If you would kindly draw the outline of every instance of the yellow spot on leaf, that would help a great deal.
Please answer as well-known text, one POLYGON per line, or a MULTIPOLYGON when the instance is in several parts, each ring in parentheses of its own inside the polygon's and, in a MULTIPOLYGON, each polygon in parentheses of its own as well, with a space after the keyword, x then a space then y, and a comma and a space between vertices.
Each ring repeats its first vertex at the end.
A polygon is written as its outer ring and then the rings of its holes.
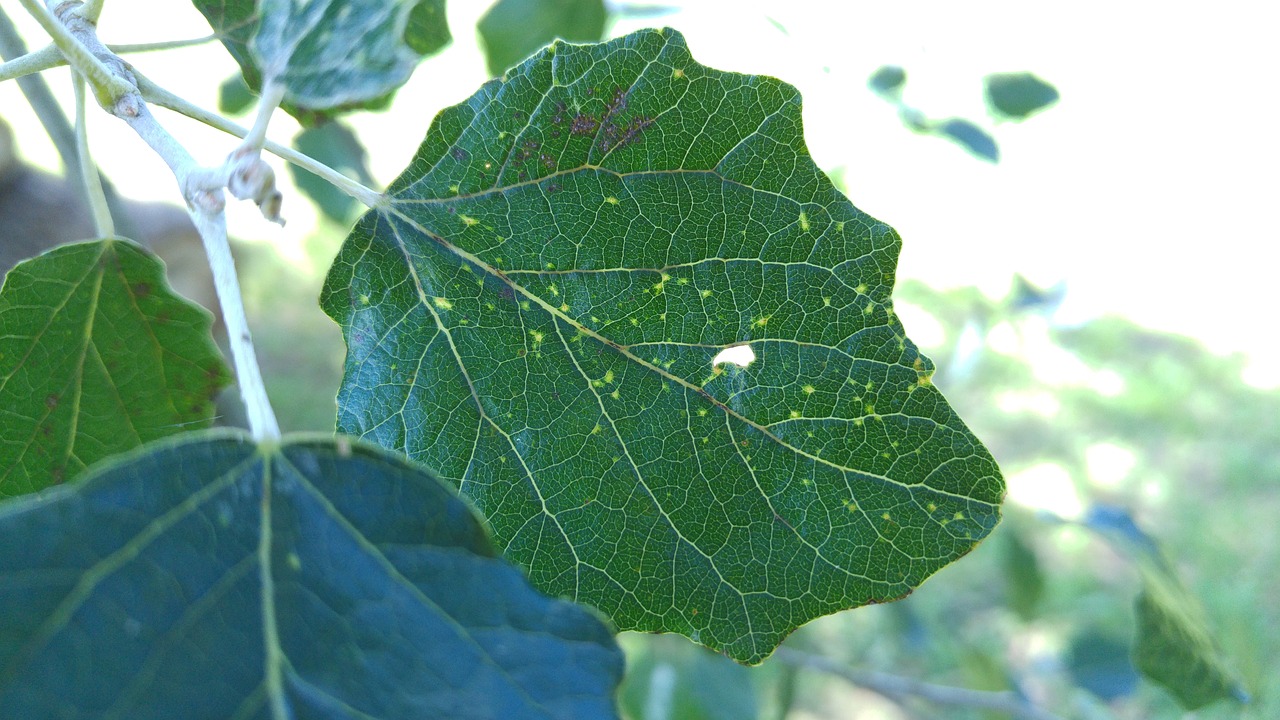
POLYGON ((438 308, 446 310, 453 310, 453 303, 446 298, 440 297, 434 297, 433 302, 438 308))
POLYGON ((360 304, 366 305, 370 304, 370 297, 366 294, 362 294, 359 298, 360 304))
POLYGON ((705 408, 700 408, 697 412, 699 416, 706 416, 708 412, 709 411, 705 408))
POLYGON ((799 223, 801 230, 806 232, 809 231, 810 227, 809 221, 805 212, 801 210, 799 217, 799 223))
POLYGON ((682 69, 677 68, 673 70, 672 75, 673 79, 679 79, 684 78, 685 75, 682 69))
POLYGON ((534 344, 537 345, 541 343, 544 339, 545 335, 541 331, 535 330, 530 330, 529 334, 533 340, 534 344))
POLYGON ((618 198, 613 196, 609 196, 605 198, 605 202, 611 205, 618 205, 620 202, 618 198))
POLYGON ((569 312, 570 308, 567 304, 563 303, 562 303, 558 309, 562 312, 569 312))
POLYGON ((797 419, 801 417, 801 413, 797 410, 791 410, 789 413, 789 417, 792 419, 797 419))
POLYGON ((559 296, 560 293, 558 288, 553 282, 548 288, 548 290, 552 296, 559 296))
POLYGON ((709 289, 704 289, 700 291, 701 296, 704 298, 710 297, 713 293, 713 291, 709 289))
POLYGON ((804 394, 812 394, 817 390, 811 385, 806 385, 802 387, 804 394))

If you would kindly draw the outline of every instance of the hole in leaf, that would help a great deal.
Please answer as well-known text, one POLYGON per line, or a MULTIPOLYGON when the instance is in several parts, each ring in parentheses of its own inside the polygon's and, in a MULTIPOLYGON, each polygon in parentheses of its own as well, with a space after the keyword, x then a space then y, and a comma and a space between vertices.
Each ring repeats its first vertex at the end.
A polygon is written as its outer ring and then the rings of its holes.
POLYGON ((727 348, 721 351, 713 358, 712 363, 713 367, 723 364, 729 363, 745 368, 755 361, 756 357, 754 352, 749 345, 740 345, 727 348))

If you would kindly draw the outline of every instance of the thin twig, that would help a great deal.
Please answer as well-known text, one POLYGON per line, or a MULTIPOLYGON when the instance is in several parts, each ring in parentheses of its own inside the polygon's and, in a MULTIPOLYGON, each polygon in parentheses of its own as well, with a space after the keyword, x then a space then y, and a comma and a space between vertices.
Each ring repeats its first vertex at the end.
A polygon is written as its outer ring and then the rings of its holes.
POLYGON ((83 74, 94 90, 95 96, 103 108, 108 108, 122 97, 136 90, 126 78, 123 62, 109 53, 97 40, 91 24, 73 13, 65 22, 54 15, 52 11, 37 0, 19 0, 51 37, 54 43, 73 66, 83 74), (110 67, 98 56, 106 54, 116 67, 110 67), (90 37, 97 46, 91 50, 85 43, 90 37))
MULTIPOLYGON (((263 149, 323 179, 366 206, 372 208, 382 207, 386 198, 380 193, 303 154, 274 142, 267 140, 262 145, 263 149)), ((244 138, 250 133, 247 129, 217 114, 203 109, 171 93, 134 70, 134 75, 144 99, 151 103, 168 109, 240 138, 244 138)))
POLYGON ((190 216, 205 245, 229 338, 239 386, 253 436, 259 440, 279 438, 280 431, 265 390, 250 333, 226 232, 224 188, 227 184, 228 167, 202 168, 185 148, 157 122, 137 88, 128 66, 98 41, 94 25, 72 12, 61 12, 59 18, 34 0, 21 1, 42 22, 77 73, 93 87, 99 102, 109 112, 125 121, 169 166, 178 182, 190 216))
MULTIPOLYGON (((12 59, 0 64, 0 82, 13 79, 19 79, 26 76, 66 64, 60 51, 52 44, 36 52, 20 54, 12 59)), ((6 52, 6 57, 10 54, 6 52)))
POLYGON ((120 55, 134 53, 141 53, 177 49, 201 45, 214 41, 219 38, 215 35, 207 35, 202 37, 179 40, 164 41, 147 43, 123 44, 110 44, 106 46, 113 52, 120 55))
POLYGON ((853 684, 896 701, 911 697, 919 698, 936 704, 965 707, 1002 713, 1018 720, 1062 720, 1061 717, 1033 705, 1023 698, 1010 691, 984 691, 933 684, 889 674, 853 668, 825 657, 787 648, 778 648, 773 657, 783 663, 816 670, 837 676, 853 684))
POLYGON ((117 104, 123 110, 119 114, 156 153, 167 163, 177 179, 188 206, 189 214, 203 241, 210 263, 236 370, 237 381, 245 406, 251 432, 256 439, 271 439, 280 437, 279 427, 267 395, 249 329, 234 263, 227 238, 224 207, 225 202, 221 189, 226 184, 224 169, 203 169, 179 142, 160 126, 141 97, 135 95, 136 102, 117 104))
POLYGON ((100 16, 104 2, 104 0, 86 0, 74 11, 79 15, 91 23, 96 24, 100 16))
MULTIPOLYGON (((0 64, 0 82, 67 65, 67 62, 56 45, 50 44, 37 51, 18 55, 11 60, 0 64)), ((105 46, 116 55, 132 54, 177 49, 203 44, 218 39, 213 34, 205 37, 182 40, 135 44, 115 44, 105 46)))
POLYGON ((84 78, 77 73, 73 73, 72 80, 75 94, 76 108, 76 131, 77 151, 81 172, 81 178, 87 204, 91 211, 97 236, 102 238, 115 236, 115 227, 101 180, 91 156, 88 143, 86 115, 86 95, 84 78))
MULTIPOLYGON (((76 146, 75 131, 57 102, 44 78, 36 74, 17 78, 17 84, 53 143, 64 165, 67 176, 80 176, 81 172, 76 146)), ((0 7, 0 58, 13 60, 27 54, 27 47, 8 16, 0 7)), ((118 232, 127 236, 135 234, 131 221, 113 186, 103 177, 103 188, 118 232)), ((66 63, 57 48, 51 45, 47 48, 57 55, 61 64, 66 63)), ((42 55, 43 50, 32 55, 42 55)))

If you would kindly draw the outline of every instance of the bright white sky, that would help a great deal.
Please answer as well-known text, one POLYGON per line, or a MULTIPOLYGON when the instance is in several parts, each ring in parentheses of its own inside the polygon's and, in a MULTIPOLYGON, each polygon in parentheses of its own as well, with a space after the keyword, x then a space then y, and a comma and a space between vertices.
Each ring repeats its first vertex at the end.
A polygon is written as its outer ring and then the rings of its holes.
MULTIPOLYGON (((684 32, 697 59, 714 68, 775 75, 799 87, 805 98, 806 138, 820 167, 841 170, 854 204, 897 227, 905 239, 899 279, 920 279, 938 287, 977 285, 993 297, 1004 296, 1016 271, 1043 285, 1068 280, 1066 314, 1076 320, 1113 312, 1154 328, 1199 337, 1217 352, 1246 352, 1251 360, 1248 379, 1263 386, 1280 386, 1280 341, 1272 318, 1280 259, 1276 198, 1280 196, 1280 134, 1271 126, 1280 111, 1273 75, 1280 59, 1272 34, 1277 20, 1265 3, 1239 0, 1212 4, 1080 1, 1048 4, 1010 0, 885 2, 690 0, 678 14, 617 23, 615 35, 649 24, 667 24, 684 32), (902 127, 892 108, 865 89, 865 79, 882 64, 900 64, 909 72, 905 100, 934 117, 961 116, 989 125, 982 100, 982 76, 995 71, 1032 71, 1059 87, 1061 103, 1027 122, 994 127, 1003 160, 992 167, 945 141, 913 134, 902 127)), ((448 9, 456 43, 420 67, 389 113, 356 117, 381 182, 399 173, 438 109, 467 97, 486 77, 473 37, 475 21, 488 3, 454 0, 448 9)), ((168 171, 117 120, 93 117, 94 151, 127 196, 175 199, 168 171)), ((108 42, 142 42, 208 34, 208 27, 188 3, 165 0, 107 2, 101 33, 108 42)), ((216 85, 235 68, 217 44, 130 59, 151 78, 208 108, 216 107, 216 85)), ((315 221, 305 202, 285 200, 290 226, 281 232, 242 208, 231 216, 232 232, 244 238, 270 240, 295 258, 315 221)), ((0 84, 0 111, 19 129, 26 158, 47 167, 58 166, 52 148, 42 145, 13 83, 0 84)), ((232 139, 163 113, 160 118, 202 159, 215 162, 233 146, 232 139)), ((40 35, 16 3, 4 2, 36 48, 40 35)), ((286 143, 297 127, 281 114, 270 135, 286 143)), ((56 90, 69 89, 64 71, 48 74, 56 90)))

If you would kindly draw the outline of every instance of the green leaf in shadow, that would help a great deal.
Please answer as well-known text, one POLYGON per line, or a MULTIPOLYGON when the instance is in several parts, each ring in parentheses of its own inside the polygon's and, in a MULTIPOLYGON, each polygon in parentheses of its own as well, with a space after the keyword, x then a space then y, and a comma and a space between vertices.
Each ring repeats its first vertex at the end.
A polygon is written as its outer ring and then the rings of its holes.
POLYGON ((623 660, 609 629, 587 609, 536 593, 518 571, 499 558, 471 508, 435 477, 394 455, 340 438, 257 445, 239 434, 207 433, 156 444, 98 468, 84 482, 0 505, 0 704, 8 717, 116 720, 324 717, 339 718, 563 719, 616 717, 614 696, 623 660))

